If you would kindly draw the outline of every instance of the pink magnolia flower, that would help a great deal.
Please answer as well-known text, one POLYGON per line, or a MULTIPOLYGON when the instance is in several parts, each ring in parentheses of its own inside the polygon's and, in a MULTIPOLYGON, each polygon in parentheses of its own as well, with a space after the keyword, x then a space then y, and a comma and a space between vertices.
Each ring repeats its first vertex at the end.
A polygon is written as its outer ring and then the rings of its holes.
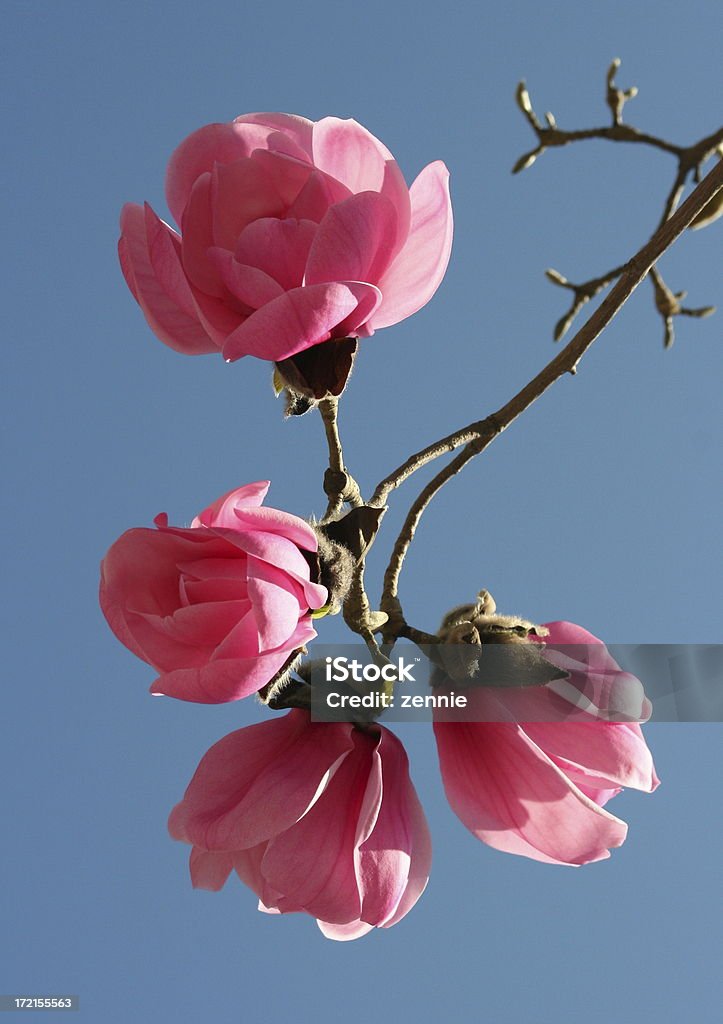
POLYGON ((341 940, 355 939, 376 927, 392 927, 415 905, 426 885, 432 858, 427 823, 408 773, 408 760, 402 744, 388 729, 377 726, 363 732, 348 723, 312 723, 308 711, 298 710, 231 733, 214 745, 203 757, 182 800, 170 814, 169 829, 173 837, 193 845, 189 864, 194 887, 221 890, 232 870, 259 896, 259 909, 271 913, 303 912, 314 916, 326 937, 341 940))
POLYGON ((307 522, 288 513, 261 506, 270 483, 263 481, 242 486, 221 497, 194 519, 190 528, 169 528, 165 513, 155 518, 156 530, 142 528, 127 530, 109 550, 101 565, 100 605, 111 628, 121 642, 160 673, 150 691, 196 702, 217 703, 239 699, 259 690, 282 669, 298 649, 316 636, 309 611, 324 606, 328 590, 311 579, 310 560, 304 554, 317 551, 317 537, 307 522))
POLYGON ((651 755, 637 721, 613 721, 597 715, 596 708, 623 707, 624 717, 645 720, 651 713, 639 682, 621 671, 598 638, 570 622, 548 622, 549 661, 570 671, 568 679, 519 689, 469 688, 468 720, 446 721, 436 715, 434 726, 443 781, 449 804, 466 827, 478 838, 497 849, 549 863, 579 865, 609 857, 609 849, 623 844, 628 826, 605 809, 605 804, 626 786, 652 793, 658 784, 651 755))
POLYGON ((409 316, 429 301, 443 278, 451 249, 452 221, 447 168, 439 161, 427 165, 409 189, 395 160, 383 144, 355 121, 328 117, 316 122, 285 113, 247 114, 227 124, 209 124, 190 135, 171 156, 166 179, 166 201, 181 230, 180 236, 147 206, 125 205, 121 218, 120 261, 126 281, 156 335, 169 346, 188 355, 220 351, 228 361, 247 355, 279 361, 333 338, 366 337, 409 316))

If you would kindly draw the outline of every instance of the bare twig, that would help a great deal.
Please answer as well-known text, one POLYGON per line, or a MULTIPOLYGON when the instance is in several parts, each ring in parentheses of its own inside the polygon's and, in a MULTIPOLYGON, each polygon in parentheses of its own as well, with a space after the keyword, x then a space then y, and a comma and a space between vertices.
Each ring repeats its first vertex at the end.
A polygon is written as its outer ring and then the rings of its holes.
POLYGON ((426 485, 412 506, 399 533, 385 574, 381 608, 390 617, 384 631, 385 643, 393 643, 395 638, 410 633, 398 597, 398 584, 405 557, 423 513, 435 494, 475 456, 485 449, 499 434, 565 373, 574 373, 581 358, 658 260, 706 205, 723 187, 723 161, 721 161, 694 190, 677 211, 657 229, 652 237, 625 266, 610 294, 559 354, 502 408, 485 419, 472 424, 419 452, 383 481, 374 494, 387 494, 413 472, 437 456, 464 444, 463 450, 426 485))
POLYGON ((345 466, 341 441, 338 426, 338 397, 329 397, 319 401, 319 410, 324 424, 329 454, 329 466, 324 477, 324 489, 329 501, 323 522, 333 519, 339 514, 345 501, 354 507, 363 504, 357 483, 347 471, 345 466))
MULTIPOLYGON (((542 123, 534 112, 525 83, 519 82, 516 95, 518 106, 537 136, 538 146, 521 157, 512 169, 514 174, 532 165, 545 150, 588 139, 604 139, 615 142, 642 143, 676 156, 678 166, 674 181, 665 201, 659 225, 665 222, 677 207, 689 176, 696 182, 700 181, 701 166, 723 145, 723 127, 690 146, 681 146, 637 129, 623 122, 623 106, 638 93, 635 87, 625 90, 618 89, 614 79, 621 63, 616 59, 611 63, 606 75, 606 102, 612 114, 612 125, 592 129, 568 131, 560 129, 551 113, 546 114, 546 124, 542 123)), ((584 305, 618 278, 625 269, 622 265, 582 283, 574 284, 557 271, 550 269, 545 273, 552 283, 572 291, 573 297, 569 309, 558 321, 554 329, 554 341, 561 340, 584 305)), ((701 310, 674 309, 670 312, 662 312, 660 299, 661 291, 655 288, 656 307, 665 324, 665 344, 668 348, 673 339, 672 316, 679 315, 705 316, 714 311, 714 307, 705 307, 701 310)), ((668 295, 673 295, 657 273, 663 290, 668 295)))

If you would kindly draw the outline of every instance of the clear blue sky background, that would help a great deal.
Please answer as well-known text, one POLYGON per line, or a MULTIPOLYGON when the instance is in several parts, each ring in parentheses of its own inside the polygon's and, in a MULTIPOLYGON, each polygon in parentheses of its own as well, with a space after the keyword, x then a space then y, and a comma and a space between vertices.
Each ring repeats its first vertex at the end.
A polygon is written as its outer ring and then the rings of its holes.
MULTIPOLYGON (((619 82, 642 89, 628 109, 632 123, 687 143, 717 127, 720 86, 720 7, 709 2, 439 4, 392 0, 243 3, 209 0, 199 3, 6 0, 3 160, 5 427, 4 706, 1 718, 2 798, 0 992, 80 993, 84 1022, 247 1021, 486 1020, 496 1024, 713 1021, 719 992, 720 934, 715 904, 721 843, 719 726, 653 725, 647 730, 663 783, 656 795, 623 794, 613 808, 631 824, 628 842, 607 862, 573 871, 494 853, 467 834, 443 801, 431 733, 422 725, 400 727, 434 834, 435 858, 430 887, 401 925, 349 945, 326 942, 308 918, 257 915, 253 895, 232 881, 220 895, 190 890, 185 847, 168 839, 165 822, 203 752, 215 739, 258 716, 251 703, 202 708, 147 695, 153 671, 116 644, 96 608, 98 562, 117 535, 165 510, 180 524, 232 485, 271 476, 271 503, 304 515, 322 512, 323 452, 318 418, 283 423, 264 363, 181 358, 155 340, 121 279, 115 251, 120 204, 147 199, 162 214, 165 161, 181 138, 204 123, 259 109, 354 116, 389 145, 410 181, 433 158, 450 166, 457 228, 451 268, 433 303, 416 316, 366 342, 341 413, 348 462, 366 489, 420 444, 498 407, 552 356, 551 329, 566 300, 541 274, 551 264, 574 279, 592 276, 632 254, 654 227, 675 167, 666 154, 596 142, 549 154, 517 179, 509 167, 534 141, 513 101, 515 83, 524 75, 539 113, 552 109, 563 127, 605 123, 604 72, 612 56, 624 59, 619 82)), ((721 318, 680 322, 676 346, 665 354, 647 282, 585 360, 576 378, 565 379, 444 492, 425 518, 402 583, 410 620, 431 629, 446 609, 488 586, 502 607, 541 621, 570 618, 612 642, 719 641, 719 551, 721 318)), ((671 286, 689 289, 691 305, 720 302, 720 226, 684 237, 662 265, 671 286)), ((423 483, 415 481, 396 494, 369 573, 373 590, 403 508, 423 483)), ((341 623, 326 623, 323 639, 341 639, 341 623)))

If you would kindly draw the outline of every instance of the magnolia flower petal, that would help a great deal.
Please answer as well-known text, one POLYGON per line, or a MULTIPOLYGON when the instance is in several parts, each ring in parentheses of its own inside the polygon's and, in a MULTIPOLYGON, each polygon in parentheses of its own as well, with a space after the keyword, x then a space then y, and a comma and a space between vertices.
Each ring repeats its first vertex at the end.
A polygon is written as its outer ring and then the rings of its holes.
POLYGON ((313 168, 308 161, 299 159, 286 154, 259 149, 254 151, 251 157, 263 170, 284 202, 288 216, 297 216, 287 212, 297 199, 313 172, 313 168))
POLYGON ((496 849, 549 862, 579 865, 608 857, 610 848, 622 845, 628 827, 584 795, 526 734, 519 725, 504 723, 460 723, 435 723, 435 732, 446 794, 452 809, 473 834, 496 849))
POLYGON ((361 904, 354 866, 354 847, 358 816, 366 789, 370 766, 369 747, 377 742, 367 735, 355 731, 353 735, 354 747, 337 770, 319 801, 292 827, 270 841, 262 863, 262 873, 273 888, 283 893, 292 903, 303 907, 307 912, 324 921, 345 924, 360 918, 361 904))
POLYGON ((261 560, 250 557, 248 571, 248 590, 257 624, 260 649, 270 650, 285 644, 296 628, 300 615, 306 609, 301 609, 298 596, 290 587, 288 578, 283 571, 261 560))
MULTIPOLYGON (((295 709, 287 714, 231 733, 211 747, 201 760, 181 802, 173 810, 169 819, 169 829, 174 838, 182 838, 205 850, 236 851, 251 849, 294 825, 317 801, 353 746, 350 724, 310 723, 308 712, 295 709)), ((256 891, 261 897, 263 886, 256 891)))
POLYGON ((153 683, 149 691, 155 695, 163 695, 198 703, 224 703, 244 698, 257 692, 269 682, 288 662, 293 651, 309 642, 317 635, 309 620, 305 619, 300 622, 294 633, 283 647, 274 651, 264 652, 249 658, 218 659, 201 666, 178 669, 161 674, 153 683))
POLYGON ((174 350, 190 355, 210 353, 219 349, 195 317, 184 310, 159 279, 152 265, 146 228, 146 220, 143 208, 134 204, 125 204, 121 216, 121 236, 118 249, 121 267, 128 286, 142 310, 151 328, 159 339, 174 350))
POLYGON ((652 792, 658 784, 651 753, 639 728, 623 723, 543 723, 526 723, 525 731, 535 743, 560 764, 565 772, 576 781, 580 779, 589 784, 595 780, 652 792))
POLYGON ((354 193, 369 190, 379 192, 383 184, 387 160, 394 159, 388 149, 366 129, 353 119, 340 119, 336 117, 326 117, 315 124, 313 130, 313 161, 315 166, 340 181, 354 193))
POLYGON ((442 161, 435 161, 423 170, 410 188, 411 220, 408 237, 403 247, 379 282, 383 297, 382 303, 370 322, 375 330, 396 323, 417 311, 431 299, 443 279, 450 257, 453 229, 452 210, 448 183, 449 173, 442 161))
POLYGON ((350 941, 361 937, 367 934, 375 927, 360 920, 354 921, 347 924, 333 924, 319 920, 317 920, 317 924, 323 935, 327 938, 338 941, 350 941))
POLYGON ((247 600, 214 600, 198 604, 178 607, 172 614, 163 617, 146 613, 137 613, 150 627, 158 632, 168 644, 168 651, 163 660, 165 669, 179 667, 187 663, 188 647, 200 650, 198 657, 207 658, 249 608, 247 600))
POLYGON ((412 838, 411 856, 406 887, 394 913, 387 919, 380 923, 380 927, 391 927, 400 921, 414 906, 425 890, 429 879, 432 859, 432 847, 430 831, 422 806, 411 780, 407 778, 406 820, 408 833, 412 838))
MULTIPOLYGON (((257 149, 275 148, 301 158, 305 158, 305 150, 288 135, 284 138, 276 125, 253 122, 256 115, 248 115, 228 124, 209 124, 195 131, 180 144, 171 156, 166 174, 166 197, 169 208, 176 222, 180 224, 194 184, 204 173, 211 172, 215 164, 230 164, 249 156, 257 149)), ((297 125, 305 119, 294 119, 297 125)))
POLYGON ((205 850, 225 850, 225 843, 213 842, 218 823, 243 797, 257 776, 282 755, 305 732, 306 720, 303 712, 292 711, 288 714, 234 731, 215 743, 202 757, 180 803, 175 806, 169 817, 168 826, 171 836, 194 844, 205 850))
POLYGON ((211 661, 223 661, 233 658, 243 659, 255 657, 261 650, 256 618, 250 601, 248 601, 248 610, 239 620, 216 647, 211 656, 211 661))
POLYGON ((332 282, 293 289, 264 306, 247 319, 227 340, 223 350, 224 358, 229 362, 248 355, 280 361, 332 337, 340 325, 353 322, 355 311, 363 306, 362 313, 371 304, 378 303, 378 291, 368 284, 357 282, 332 282))
POLYGON ((229 551, 228 544, 211 534, 198 535, 192 530, 174 532, 137 528, 125 532, 110 548, 101 564, 100 606, 111 628, 120 641, 139 657, 159 668, 168 654, 168 641, 144 620, 143 614, 162 618, 173 614, 179 604, 177 563, 185 559, 220 556, 229 551))
MULTIPOLYGON (((248 225, 239 236, 235 248, 235 259, 240 263, 257 267, 276 281, 282 289, 287 291, 302 285, 308 257, 319 226, 310 220, 284 219, 261 217, 248 225)), ((345 279, 345 275, 336 275, 333 280, 345 279)))
POLYGON ((248 308, 249 314, 283 294, 284 290, 276 280, 258 268, 240 263, 227 250, 215 248, 209 251, 209 257, 215 264, 227 289, 235 297, 248 308))
POLYGON ((286 155, 311 157, 314 122, 302 116, 293 114, 274 112, 262 112, 242 115, 235 119, 234 124, 256 124, 270 129, 274 133, 269 135, 266 142, 269 151, 281 153, 286 155))
POLYGON ((293 825, 309 812, 324 793, 354 745, 350 737, 351 727, 344 723, 311 723, 298 740, 284 751, 283 757, 270 762, 264 771, 256 776, 242 799, 226 814, 216 822, 211 840, 214 846, 218 844, 229 849, 243 849, 268 840, 293 825))
MULTIPOLYGON (((582 782, 573 779, 576 785, 584 795, 588 797, 594 802, 602 806, 606 806, 607 802, 622 791, 622 787, 604 788, 596 788, 592 785, 588 785, 582 782)), ((558 763, 558 759, 553 757, 552 760, 568 774, 564 767, 558 763)))
MULTIPOLYGON (((266 562, 286 572, 290 570, 298 576, 309 578, 309 565, 303 554, 294 542, 281 535, 257 530, 244 530, 240 528, 235 531, 223 531, 223 535, 242 552, 266 562)), ((295 588, 291 587, 292 593, 295 588)))
POLYGON ((216 245, 233 251, 240 233, 259 218, 275 218, 283 216, 286 206, 272 180, 257 161, 248 158, 231 164, 215 164, 211 174, 212 235, 216 245))
POLYGON ((417 836, 411 831, 407 808, 409 792, 408 761, 402 745, 388 729, 382 729, 379 748, 374 752, 368 787, 374 786, 377 795, 377 806, 372 828, 357 848, 357 878, 362 901, 361 920, 377 926, 388 920, 394 915, 407 888, 413 847, 417 836))
POLYGON ((189 866, 193 888, 200 888, 212 891, 220 891, 223 887, 234 866, 234 859, 231 854, 225 853, 211 852, 194 847, 191 852, 189 866))
POLYGON ((180 309, 193 318, 197 319, 197 309, 192 289, 184 272, 181 259, 181 240, 179 235, 156 215, 147 202, 144 206, 145 227, 150 263, 157 280, 180 309))
POLYGON ((268 507, 237 508, 234 513, 236 520, 236 528, 245 530, 279 535, 301 548, 314 553, 318 550, 318 538, 312 527, 303 519, 283 511, 268 507))
POLYGON ((304 282, 309 285, 331 281, 350 280, 377 283, 391 261, 397 233, 397 215, 391 202, 376 192, 365 191, 355 195, 329 209, 317 230, 309 253, 304 282))
POLYGON ((322 221, 327 212, 332 205, 344 201, 353 194, 346 186, 331 176, 315 168, 309 175, 304 185, 289 208, 288 215, 295 218, 309 220, 318 224, 322 221))
POLYGON ((209 296, 223 299, 226 293, 223 283, 215 266, 208 258, 209 249, 215 245, 213 230, 212 187, 212 173, 205 173, 199 177, 194 184, 182 217, 182 258, 184 270, 192 284, 203 293, 209 296))
POLYGON ((270 486, 270 481, 265 480, 255 482, 232 489, 217 499, 193 520, 192 526, 211 526, 234 528, 236 524, 235 510, 242 508, 256 508, 262 505, 270 486))

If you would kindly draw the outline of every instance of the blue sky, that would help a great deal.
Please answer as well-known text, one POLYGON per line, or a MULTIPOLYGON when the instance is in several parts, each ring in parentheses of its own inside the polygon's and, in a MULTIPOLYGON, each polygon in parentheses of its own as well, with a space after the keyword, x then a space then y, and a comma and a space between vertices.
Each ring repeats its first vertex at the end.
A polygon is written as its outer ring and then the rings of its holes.
MULTIPOLYGON (((147 695, 153 672, 116 643, 97 609, 98 560, 118 534, 164 510, 179 524, 235 484, 271 477, 270 504, 304 515, 323 512, 321 424, 314 416, 286 423, 271 393, 267 363, 179 357, 155 340, 122 281, 115 252, 121 203, 148 200, 162 216, 166 158, 183 137, 202 124, 258 109, 356 117, 391 148, 409 181, 433 158, 450 167, 457 236, 447 277, 432 303, 416 316, 365 341, 341 414, 347 461, 365 491, 418 446, 498 407, 553 355, 551 331, 566 298, 541 273, 551 265, 573 279, 591 277, 630 256, 651 234, 675 168, 666 154, 596 142, 550 153, 516 179, 509 168, 534 141, 512 99, 517 80, 526 77, 537 111, 552 110, 563 128, 603 124, 604 71, 613 56, 623 58, 619 84, 641 88, 626 114, 640 127, 686 144, 718 127, 721 15, 710 2, 446 4, 385 2, 241 5, 229 2, 100 4, 35 0, 5 4, 5 342, 6 705, 1 720, 4 908, 0 956, 0 992, 81 994, 80 1021, 326 1021, 484 1019, 500 1023, 714 1020, 721 930, 713 907, 721 842, 719 725, 650 725, 648 735, 663 784, 655 795, 622 794, 613 809, 631 824, 627 843, 607 862, 572 871, 497 854, 469 836, 444 803, 431 733, 422 725, 399 726, 432 829, 436 860, 427 894, 400 926, 351 944, 327 943, 308 919, 259 916, 252 894, 231 882, 220 895, 190 890, 184 847, 168 839, 165 822, 204 750, 220 736, 259 716, 251 704, 201 708, 147 695)), ((665 354, 646 282, 585 360, 446 489, 424 519, 403 577, 402 594, 410 621, 432 630, 445 610, 488 587, 501 607, 540 621, 569 618, 613 643, 718 641, 719 569, 721 319, 679 322, 675 348, 665 354)), ((688 289, 691 306, 720 302, 720 228, 685 235, 661 265, 671 287, 688 289)), ((368 573, 373 592, 406 507, 427 476, 395 494, 368 573)), ((326 621, 324 641, 344 638, 342 623, 326 621)))

